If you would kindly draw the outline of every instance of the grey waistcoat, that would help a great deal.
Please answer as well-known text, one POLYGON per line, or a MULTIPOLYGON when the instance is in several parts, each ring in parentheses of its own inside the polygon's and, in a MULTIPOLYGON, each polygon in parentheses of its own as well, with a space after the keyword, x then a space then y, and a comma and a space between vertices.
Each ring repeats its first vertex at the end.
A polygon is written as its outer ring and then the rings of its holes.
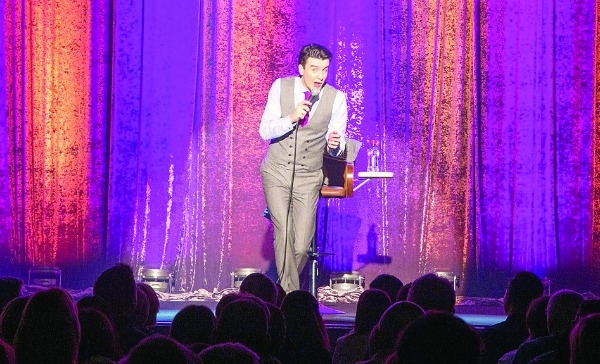
MULTIPOLYGON (((332 114, 333 104, 337 91, 329 85, 325 85, 320 96, 319 107, 315 110, 306 126, 299 128, 297 132, 294 130, 281 137, 272 140, 267 153, 266 162, 273 167, 279 168, 292 169, 294 157, 294 140, 297 136, 296 155, 296 172, 312 172, 322 168, 323 156, 326 145, 326 141, 325 137, 332 114)), ((294 77, 281 78, 281 107, 282 117, 289 115, 295 107, 294 100, 294 77)))

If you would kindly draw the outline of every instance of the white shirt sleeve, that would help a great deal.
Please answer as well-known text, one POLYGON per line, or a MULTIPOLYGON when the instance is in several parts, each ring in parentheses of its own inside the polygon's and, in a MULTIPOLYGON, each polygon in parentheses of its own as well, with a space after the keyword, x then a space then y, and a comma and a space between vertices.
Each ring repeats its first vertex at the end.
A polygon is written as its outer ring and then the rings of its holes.
MULTIPOLYGON (((280 137, 293 130, 294 126, 290 119, 289 115, 281 118, 281 79, 276 79, 269 91, 267 102, 261 121, 259 129, 259 134, 263 140, 269 140, 280 137)), ((338 91, 334 100, 331 119, 328 125, 328 130, 324 138, 327 140, 331 132, 336 131, 341 135, 339 148, 330 151, 331 155, 340 156, 345 149, 346 140, 345 135, 348 118, 348 112, 346 96, 343 92, 338 91)), ((313 111, 318 108, 319 101, 317 101, 314 106, 313 111)), ((295 88, 299 87, 296 83, 295 88)))
POLYGON ((338 91, 334 100, 332 112, 332 116, 328 126, 328 130, 326 136, 326 140, 327 140, 331 132, 336 131, 341 135, 339 147, 334 150, 329 150, 330 154, 337 156, 341 155, 345 149, 346 141, 345 136, 348 118, 348 110, 346 98, 346 95, 342 92, 338 90, 338 91))
POLYGON ((290 119, 289 115, 281 118, 281 105, 280 101, 281 93, 281 80, 277 79, 272 85, 268 94, 267 102, 261 121, 259 129, 259 134, 263 140, 270 140, 284 135, 293 129, 294 126, 290 119))

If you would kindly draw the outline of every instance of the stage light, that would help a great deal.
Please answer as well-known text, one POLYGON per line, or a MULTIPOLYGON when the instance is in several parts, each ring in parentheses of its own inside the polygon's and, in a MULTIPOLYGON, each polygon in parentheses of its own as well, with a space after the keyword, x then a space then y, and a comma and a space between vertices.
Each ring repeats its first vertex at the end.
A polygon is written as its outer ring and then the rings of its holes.
POLYGON ((62 279, 62 270, 56 267, 38 266, 30 269, 28 273, 28 285, 35 285, 45 287, 61 287, 62 279))
POLYGON ((229 274, 231 274, 231 287, 234 288, 239 288, 241 284, 242 281, 249 275, 253 273, 262 273, 260 269, 252 268, 238 268, 229 274))
POLYGON ((364 276, 361 276, 359 272, 354 271, 350 272, 335 272, 331 273, 330 282, 330 287, 335 290, 340 291, 350 291, 360 287, 364 288, 365 284, 364 276))
POLYGON ((142 269, 140 281, 149 284, 155 291, 159 292, 172 293, 174 282, 174 275, 171 271, 163 269, 147 269, 142 269))

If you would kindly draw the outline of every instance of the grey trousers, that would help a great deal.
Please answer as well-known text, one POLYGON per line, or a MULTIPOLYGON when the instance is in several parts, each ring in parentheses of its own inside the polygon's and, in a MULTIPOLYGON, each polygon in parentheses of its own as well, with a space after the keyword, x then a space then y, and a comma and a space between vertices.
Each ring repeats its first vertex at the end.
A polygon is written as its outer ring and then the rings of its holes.
POLYGON ((290 190, 292 182, 292 172, 283 168, 276 168, 263 162, 261 166, 262 182, 268 209, 270 213, 275 235, 274 250, 279 281, 286 293, 300 288, 299 276, 307 262, 312 240, 315 234, 317 204, 323 180, 323 173, 321 169, 311 172, 302 172, 296 171, 293 182, 293 191, 290 204, 290 190), (290 212, 289 217, 287 214, 289 206, 290 212))

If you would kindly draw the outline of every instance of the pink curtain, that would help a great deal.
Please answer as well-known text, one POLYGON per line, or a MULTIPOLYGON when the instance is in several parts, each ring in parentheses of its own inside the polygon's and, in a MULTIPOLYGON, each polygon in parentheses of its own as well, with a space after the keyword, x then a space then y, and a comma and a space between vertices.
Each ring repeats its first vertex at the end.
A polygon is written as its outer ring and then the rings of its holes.
MULTIPOLYGON (((381 142, 384 168, 395 173, 391 180, 371 180, 351 198, 320 203, 318 240, 322 249, 336 254, 323 259, 324 271, 358 270, 368 281, 380 273, 392 273, 407 281, 429 271, 450 272, 462 279, 461 293, 476 295, 499 295, 510 276, 522 269, 529 269, 559 285, 588 290, 600 270, 595 182, 597 178, 597 59, 597 3, 593 0, 543 1, 451 1, 419 2, 395 0, 345 1, 185 1, 176 3, 133 1, 10 0, 3 3, 0 106, 6 116, 0 119, 0 255, 5 273, 24 275, 31 265, 59 265, 69 285, 87 287, 101 270, 118 261, 130 263, 136 272, 146 267, 173 270, 179 290, 220 289, 229 286, 231 271, 244 266, 273 271, 272 230, 262 213, 265 207, 258 168, 267 145, 256 132, 269 87, 274 78, 297 73, 297 53, 302 45, 313 42, 328 46, 335 55, 328 82, 346 93, 350 110, 348 135, 364 143, 374 139, 381 142)), ((364 147, 356 163, 357 172, 367 167, 364 147)))

